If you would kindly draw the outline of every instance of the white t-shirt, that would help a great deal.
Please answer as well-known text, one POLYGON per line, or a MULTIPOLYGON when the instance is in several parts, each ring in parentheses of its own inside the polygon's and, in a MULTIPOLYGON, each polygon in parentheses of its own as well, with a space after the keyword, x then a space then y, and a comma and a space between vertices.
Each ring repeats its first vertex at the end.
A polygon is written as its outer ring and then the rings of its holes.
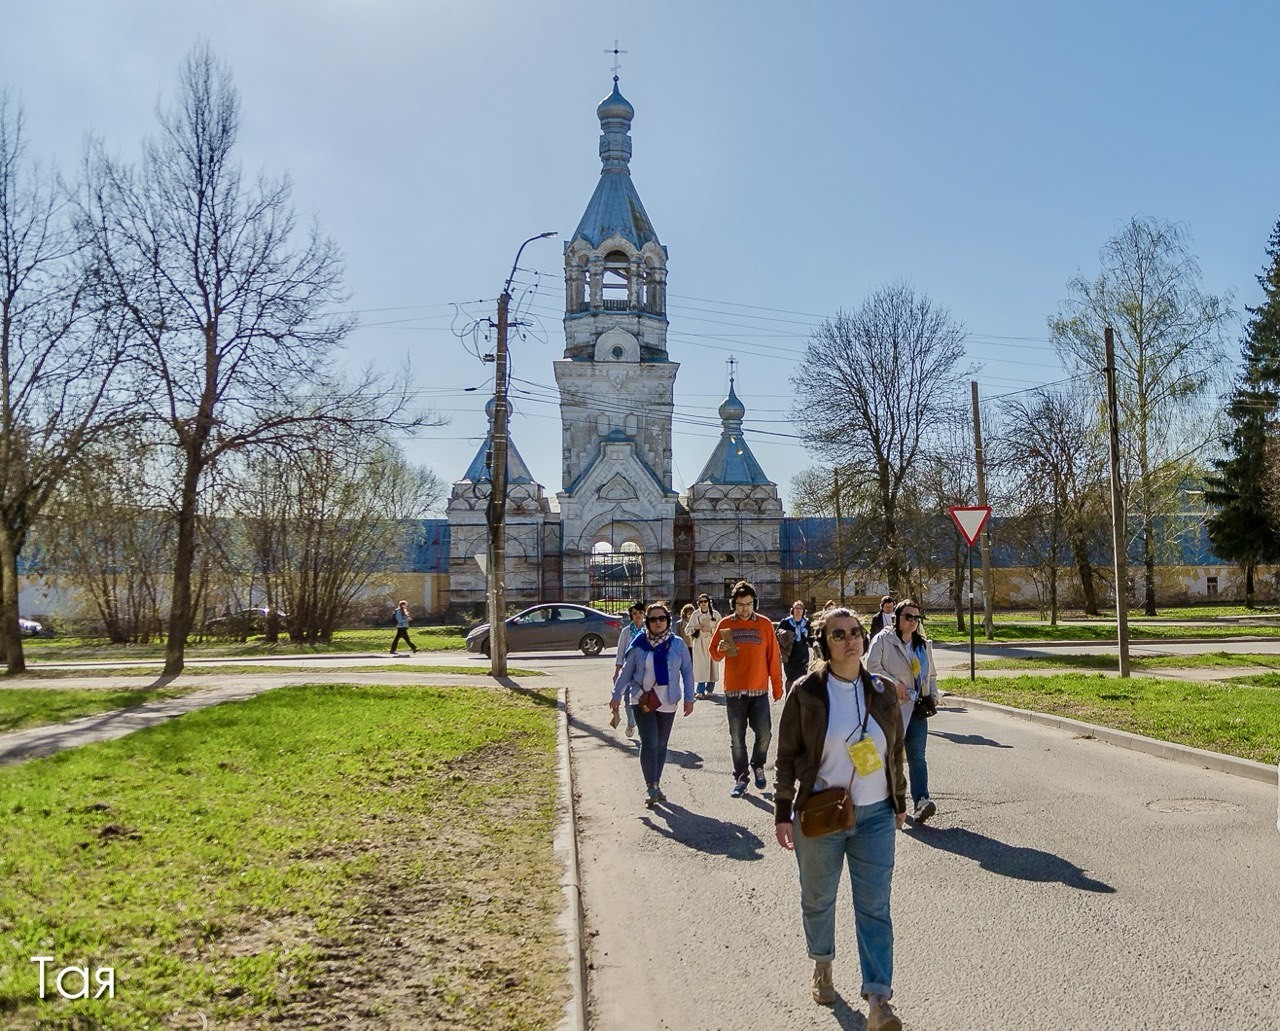
MULTIPOLYGON (((669 675, 668 685, 657 685, 654 669, 654 655, 652 651, 644 652, 642 690, 653 689, 662 701, 657 711, 668 712, 675 712, 678 703, 682 698, 678 676, 678 668, 674 671, 676 675, 669 675)), ((670 674, 672 670, 669 653, 668 669, 670 674)))
POLYGON ((852 800, 855 805, 866 805, 885 800, 889 797, 887 742, 884 732, 874 716, 868 716, 865 706, 864 690, 861 682, 848 682, 828 673, 827 683, 830 706, 828 728, 814 790, 818 791, 833 787, 847 787, 853 775, 852 800), (866 722, 866 733, 874 742, 883 764, 882 769, 865 778, 856 774, 848 752, 848 743, 856 743, 861 737, 864 718, 866 722))

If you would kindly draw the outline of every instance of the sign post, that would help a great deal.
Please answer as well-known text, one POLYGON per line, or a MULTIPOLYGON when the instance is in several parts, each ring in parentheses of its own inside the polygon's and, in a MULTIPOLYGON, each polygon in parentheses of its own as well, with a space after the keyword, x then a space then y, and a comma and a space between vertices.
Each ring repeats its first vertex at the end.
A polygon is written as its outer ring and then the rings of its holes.
POLYGON ((991 506, 951 506, 949 513, 967 546, 968 582, 968 614, 970 645, 970 677, 972 683, 976 678, 974 616, 973 563, 973 546, 976 542, 991 514, 991 506))

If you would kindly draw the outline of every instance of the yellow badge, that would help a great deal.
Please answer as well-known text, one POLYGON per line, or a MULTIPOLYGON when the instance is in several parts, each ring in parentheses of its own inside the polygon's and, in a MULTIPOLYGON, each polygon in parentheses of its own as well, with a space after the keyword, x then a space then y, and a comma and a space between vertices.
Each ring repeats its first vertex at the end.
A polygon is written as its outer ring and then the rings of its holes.
POLYGON ((883 762, 872 737, 866 736, 856 743, 847 744, 849 756, 858 774, 865 777, 883 769, 883 762))

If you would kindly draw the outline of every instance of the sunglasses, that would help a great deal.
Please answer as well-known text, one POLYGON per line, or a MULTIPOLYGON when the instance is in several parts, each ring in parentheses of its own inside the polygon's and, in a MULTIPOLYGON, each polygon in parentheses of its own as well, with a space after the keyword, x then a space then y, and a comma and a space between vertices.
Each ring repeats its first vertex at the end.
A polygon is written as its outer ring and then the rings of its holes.
POLYGON ((852 629, 848 630, 841 628, 834 628, 826 633, 828 639, 838 642, 848 639, 853 640, 862 640, 862 635, 857 631, 852 629))
POLYGON ((923 621, 923 617, 919 614, 903 613, 900 618, 904 621, 915 622, 919 623, 923 621))
POLYGON ((665 622, 669 622, 669 616, 665 615, 655 615, 647 617, 646 622, 650 623, 665 622))

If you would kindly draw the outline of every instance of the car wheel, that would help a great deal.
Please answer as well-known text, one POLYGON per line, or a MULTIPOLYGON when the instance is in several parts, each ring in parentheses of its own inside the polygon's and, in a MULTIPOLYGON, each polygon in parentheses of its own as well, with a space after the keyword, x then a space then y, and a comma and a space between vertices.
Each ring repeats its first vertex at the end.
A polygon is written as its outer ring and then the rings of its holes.
POLYGON ((579 647, 585 656, 598 656, 602 651, 604 647, 604 642, 603 638, 596 634, 587 634, 580 642, 579 647))
POLYGON ((486 639, 482 644, 480 649, 482 655, 486 658, 491 658, 491 648, 489 639, 486 639))

